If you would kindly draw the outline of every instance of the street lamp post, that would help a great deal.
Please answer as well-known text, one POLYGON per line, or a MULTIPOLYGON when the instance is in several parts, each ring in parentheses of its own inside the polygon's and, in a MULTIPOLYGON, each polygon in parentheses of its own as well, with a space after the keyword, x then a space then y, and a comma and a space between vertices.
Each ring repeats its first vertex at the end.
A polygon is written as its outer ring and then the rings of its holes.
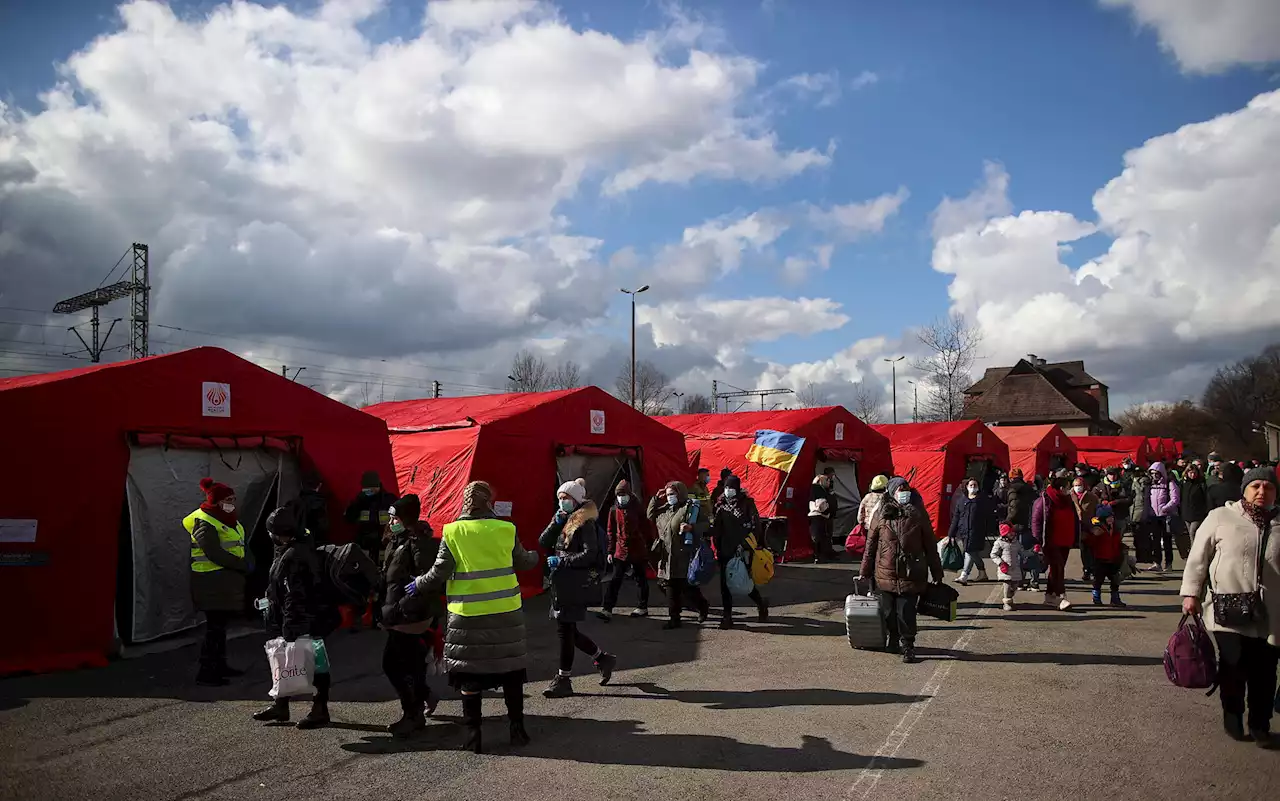
POLYGON ((918 386, 915 381, 908 379, 908 384, 912 385, 913 389, 913 409, 912 422, 918 422, 918 386))
POLYGON ((896 380, 896 363, 905 359, 905 355, 892 359, 886 357, 883 361, 890 363, 892 370, 892 379, 893 387, 892 391, 893 405, 893 423, 897 424, 896 380))
POLYGON ((636 296, 650 289, 649 285, 645 285, 635 290, 621 289, 620 291, 630 296, 631 300, 631 356, 630 379, 630 404, 634 409, 636 404, 636 296))

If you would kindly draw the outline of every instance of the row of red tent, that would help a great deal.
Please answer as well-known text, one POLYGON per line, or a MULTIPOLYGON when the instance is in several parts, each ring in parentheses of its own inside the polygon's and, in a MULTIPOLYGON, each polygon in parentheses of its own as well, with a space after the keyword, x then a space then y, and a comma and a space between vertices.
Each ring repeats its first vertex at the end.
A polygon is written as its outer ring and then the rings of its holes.
MULTIPOLYGON (((651 418, 595 387, 555 392, 392 402, 357 410, 218 348, 205 347, 141 360, 0 380, 0 409, 6 454, 0 462, 0 604, 6 621, 0 641, 0 674, 101 664, 118 643, 123 544, 140 523, 133 520, 126 484, 148 481, 148 471, 130 467, 147 452, 208 451, 210 465, 233 476, 245 452, 289 455, 299 471, 317 474, 329 495, 335 542, 352 536, 342 523, 343 502, 358 493, 363 472, 375 469, 392 492, 419 494, 425 517, 437 532, 458 513, 464 485, 479 478, 493 484, 498 515, 511 519, 530 548, 553 511, 555 489, 562 480, 584 476, 595 499, 607 504, 617 480, 624 476, 647 498, 671 480, 691 481, 699 465, 717 475, 726 466, 738 475, 765 515, 787 530, 787 557, 809 556, 808 510, 812 479, 830 466, 855 500, 876 474, 907 474, 923 497, 940 536, 948 529, 951 494, 972 470, 1022 468, 1029 478, 1080 460, 1104 467, 1130 457, 1141 465, 1180 453, 1178 444, 1137 437, 1067 437, 1056 425, 990 429, 980 421, 868 426, 842 407, 651 418), (761 429, 783 431, 806 440, 788 474, 747 461, 747 452, 761 429)), ((185 549, 187 536, 177 518, 161 534, 185 549)), ((539 571, 520 577, 528 595, 541 591, 539 571)), ((203 497, 193 481, 188 506, 197 507, 203 497)), ((135 556, 136 570, 148 570, 144 556, 135 556)))

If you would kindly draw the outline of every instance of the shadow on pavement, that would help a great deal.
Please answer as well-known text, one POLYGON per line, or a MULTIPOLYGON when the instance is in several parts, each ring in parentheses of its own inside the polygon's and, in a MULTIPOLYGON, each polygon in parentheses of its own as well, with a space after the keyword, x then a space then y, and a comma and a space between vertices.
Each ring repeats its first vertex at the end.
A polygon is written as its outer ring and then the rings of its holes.
POLYGON ((644 695, 616 693, 609 694, 593 693, 593 697, 613 697, 633 699, 667 700, 703 706, 711 710, 736 710, 767 709, 796 706, 852 706, 911 703, 921 700, 920 696, 883 692, 858 692, 819 688, 742 691, 703 690, 671 691, 656 684, 640 682, 629 684, 615 684, 610 687, 633 687, 640 690, 644 695))
POLYGON ((1069 612, 1067 613, 1026 614, 999 614, 996 619, 1008 621, 1047 622, 1076 622, 1106 620, 1145 619, 1142 615, 1130 614, 1086 614, 1082 612, 1069 612))
POLYGON ((1009 653, 989 654, 964 651, 959 652, 946 649, 935 649, 919 648, 918 652, 920 656, 929 659, 953 659, 957 661, 970 662, 1021 664, 1047 664, 1069 666, 1096 665, 1129 666, 1148 666, 1162 664, 1162 657, 1152 656, 1112 654, 1040 653, 1009 653))
POLYGON ((806 636, 843 637, 847 635, 845 623, 806 618, 771 616, 768 623, 736 623, 736 629, 762 634, 786 636, 806 636))
MULTIPOLYGON (((525 722, 534 742, 517 750, 508 745, 505 717, 488 719, 484 732, 487 750, 506 755, 604 765, 708 769, 738 772, 824 772, 867 768, 874 757, 837 751, 827 739, 805 735, 799 748, 779 747, 740 742, 724 736, 645 733, 643 722, 632 720, 608 721, 580 718, 528 717, 525 722)), ((341 746, 350 753, 384 755, 456 748, 465 737, 461 727, 432 725, 417 738, 399 741, 390 737, 370 738, 341 746)), ((922 759, 882 758, 876 760, 876 767, 891 770, 923 766, 922 759)))

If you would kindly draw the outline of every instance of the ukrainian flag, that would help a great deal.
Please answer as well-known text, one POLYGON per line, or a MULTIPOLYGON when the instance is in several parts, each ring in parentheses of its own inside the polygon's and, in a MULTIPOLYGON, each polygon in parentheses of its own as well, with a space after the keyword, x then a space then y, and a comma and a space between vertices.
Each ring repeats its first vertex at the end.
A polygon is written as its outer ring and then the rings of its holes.
POLYGON ((764 466, 772 467, 784 472, 789 472, 797 459, 805 439, 791 434, 773 430, 756 430, 755 439, 746 456, 747 460, 764 466))

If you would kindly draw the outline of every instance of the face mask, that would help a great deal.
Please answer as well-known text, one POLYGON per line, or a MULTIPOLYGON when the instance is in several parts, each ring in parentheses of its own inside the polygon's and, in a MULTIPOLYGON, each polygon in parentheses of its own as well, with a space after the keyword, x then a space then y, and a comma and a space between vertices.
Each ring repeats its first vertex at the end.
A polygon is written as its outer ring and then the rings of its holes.
POLYGON ((572 513, 576 509, 576 504, 570 499, 561 499, 559 502, 559 509, 566 514, 572 513))
POLYGON ((220 504, 220 506, 224 513, 230 514, 236 512, 236 506, 234 503, 224 502, 220 504))
POLYGON ((738 491, 733 488, 726 488, 724 491, 724 496, 731 499, 736 497, 738 491))
POLYGON ((704 484, 709 484, 709 474, 703 474, 699 476, 698 482, 704 484))
POLYGON ((899 505, 906 505, 910 503, 912 495, 910 491, 900 491, 895 493, 895 499, 899 505))
POLYGON ((627 506, 629 502, 630 496, 617 496, 616 500, 618 505, 623 507, 627 506))
POLYGON ((378 492, 378 488, 363 488, 362 491, 363 495, 368 496, 375 496, 378 492))
POLYGON ((978 494, 978 487, 974 486, 968 486, 967 489, 967 493, 970 498, 975 498, 978 494))
POLYGON ((389 531, 393 534, 398 535, 404 533, 405 527, 403 523, 399 521, 389 523, 389 531))
POLYGON ((679 505, 679 499, 678 495, 674 494, 667 494, 667 502, 669 506, 674 508, 679 505))

